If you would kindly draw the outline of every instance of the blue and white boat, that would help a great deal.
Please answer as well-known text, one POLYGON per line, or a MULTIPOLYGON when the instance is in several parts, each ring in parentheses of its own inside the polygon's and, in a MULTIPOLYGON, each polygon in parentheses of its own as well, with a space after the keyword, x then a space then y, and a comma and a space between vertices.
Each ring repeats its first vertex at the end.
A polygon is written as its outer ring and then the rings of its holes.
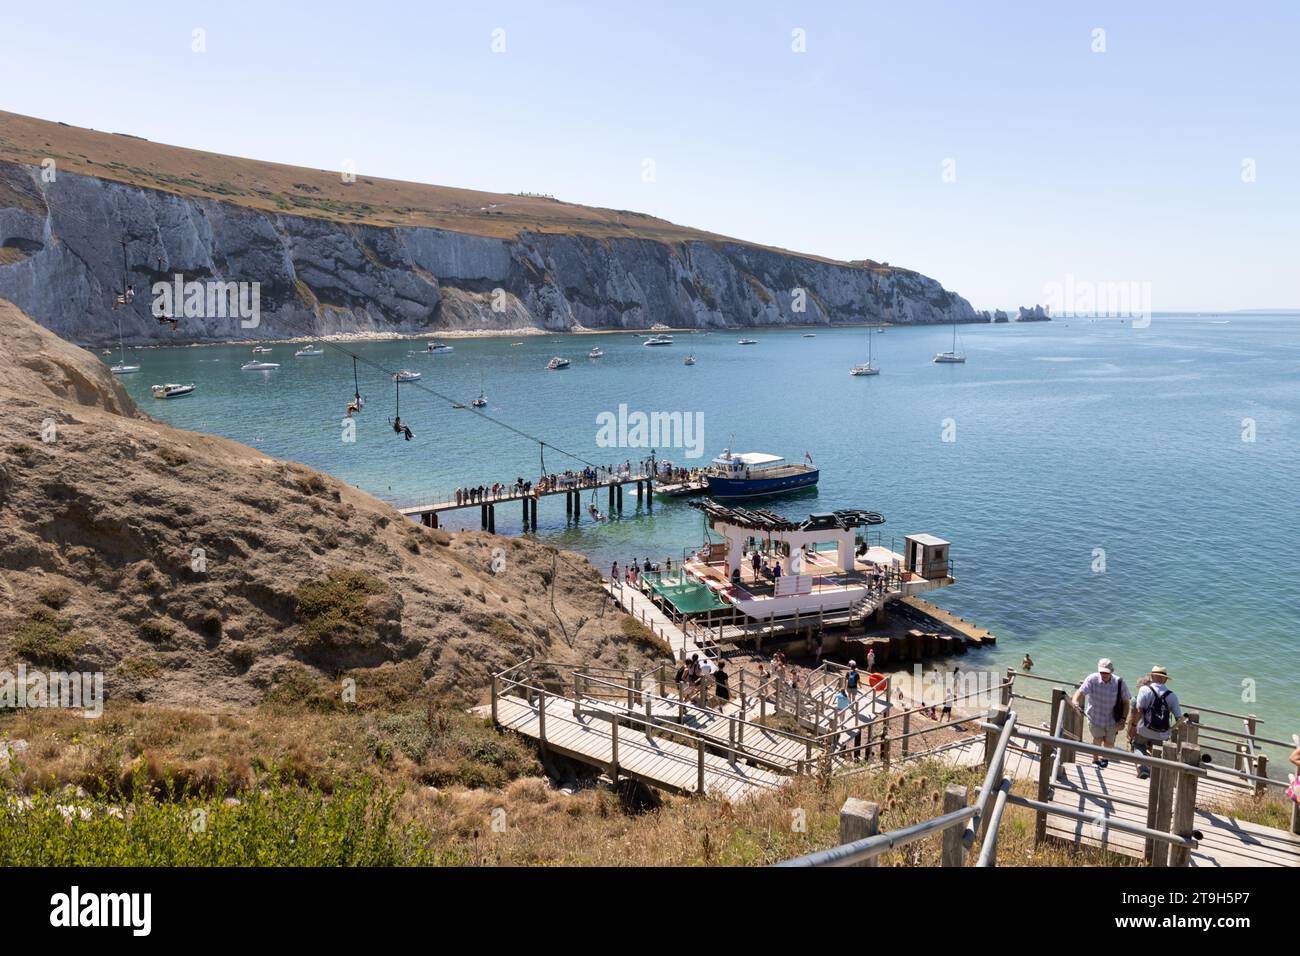
POLYGON ((820 471, 811 462, 796 464, 785 463, 785 459, 780 456, 764 453, 733 453, 728 449, 710 463, 706 476, 707 493, 712 497, 722 499, 766 496, 784 493, 817 485, 820 471))

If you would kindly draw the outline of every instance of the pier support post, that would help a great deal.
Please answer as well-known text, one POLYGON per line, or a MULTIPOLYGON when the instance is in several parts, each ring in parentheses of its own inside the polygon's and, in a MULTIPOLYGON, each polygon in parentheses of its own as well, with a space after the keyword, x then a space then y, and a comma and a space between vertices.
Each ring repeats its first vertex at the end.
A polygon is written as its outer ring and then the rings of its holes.
POLYGON ((481 529, 486 530, 488 526, 488 507, 486 503, 481 505, 481 529))
POLYGON ((527 497, 521 499, 522 503, 522 526, 524 531, 529 530, 529 505, 527 497))
POLYGON ((615 487, 612 483, 609 487, 608 496, 608 509, 611 514, 614 512, 615 506, 615 487))
POLYGON ((565 492, 566 508, 566 518, 571 517, 573 512, 573 503, 572 494, 569 490, 565 492))
POLYGON ((646 485, 646 501, 648 511, 653 511, 653 480, 647 480, 646 485))
POLYGON ((491 533, 495 533, 495 505, 487 505, 487 530, 491 533))
POLYGON ((536 531, 538 526, 537 517, 537 498, 533 497, 530 504, 531 521, 530 522, 532 530, 536 531))
POLYGON ((623 484, 619 483, 617 486, 617 509, 620 514, 623 510, 623 484))

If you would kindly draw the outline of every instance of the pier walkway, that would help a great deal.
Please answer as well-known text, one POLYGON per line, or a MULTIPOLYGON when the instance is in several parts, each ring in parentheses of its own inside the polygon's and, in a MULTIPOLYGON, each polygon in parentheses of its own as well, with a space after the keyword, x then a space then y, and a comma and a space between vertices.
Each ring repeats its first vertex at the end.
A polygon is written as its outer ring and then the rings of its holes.
POLYGON ((584 511, 583 497, 606 489, 608 500, 606 517, 623 511, 623 487, 635 484, 638 505, 644 503, 648 510, 653 510, 654 476, 647 474, 616 474, 593 481, 575 482, 543 491, 536 490, 518 491, 512 486, 498 495, 488 495, 480 500, 458 502, 454 499, 396 506, 401 514, 430 527, 438 528, 440 516, 459 511, 479 510, 482 530, 495 533, 496 506, 519 502, 524 530, 536 530, 538 499, 562 495, 566 496, 566 516, 575 523, 580 522, 584 511))

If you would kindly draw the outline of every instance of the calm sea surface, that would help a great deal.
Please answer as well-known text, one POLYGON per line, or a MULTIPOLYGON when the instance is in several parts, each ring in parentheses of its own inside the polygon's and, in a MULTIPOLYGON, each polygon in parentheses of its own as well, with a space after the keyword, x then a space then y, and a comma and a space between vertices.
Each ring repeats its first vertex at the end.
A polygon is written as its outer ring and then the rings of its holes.
MULTIPOLYGON (((408 354, 420 341, 347 344, 368 363, 423 372, 420 384, 466 404, 483 389, 491 416, 547 441, 546 468, 581 467, 556 447, 598 464, 640 459, 648 450, 597 447, 597 415, 618 410, 702 413, 704 460, 729 448, 812 458, 823 471, 818 490, 769 505, 790 516, 856 506, 886 515, 885 536, 927 531, 951 540, 958 583, 932 599, 998 634, 997 648, 968 657, 968 665, 1013 666, 1029 651, 1040 674, 1083 675, 1105 654, 1131 682, 1155 662, 1167 666, 1184 701, 1264 717, 1263 733, 1284 739, 1300 729, 1300 316, 1155 316, 1148 328, 1102 320, 960 327, 967 364, 936 366, 929 360, 952 341, 949 328, 892 328, 874 339, 878 378, 852 378, 847 369, 867 356, 866 330, 745 332, 759 344, 738 347, 740 333, 678 334, 672 347, 648 348, 631 335, 553 336, 454 340, 451 355, 408 354), (552 354, 572 359, 567 371, 544 369, 552 354), (585 358, 595 344, 605 358, 585 358)), ((273 372, 241 372, 247 346, 130 351, 144 371, 122 381, 148 411, 174 425, 225 435, 277 456, 301 461, 385 498, 406 502, 445 498, 456 486, 537 477, 538 445, 412 385, 402 385, 401 412, 417 437, 406 443, 390 431, 395 385, 377 369, 360 365, 360 388, 367 401, 352 444, 343 441, 342 414, 353 392, 352 360, 327 346, 322 358, 293 358, 294 346, 276 345, 273 372), (155 401, 150 384, 194 381, 199 389, 187 399, 155 401)), ((539 503, 540 537, 587 554, 603 569, 614 559, 677 556, 703 539, 702 516, 682 502, 658 499, 652 514, 637 511, 630 493, 622 520, 566 528, 562 496, 539 503)), ((497 508, 498 531, 518 532, 518 508, 497 508)), ((683 449, 661 449, 659 457, 690 464, 683 449)), ((443 527, 477 526, 477 511, 443 527)))

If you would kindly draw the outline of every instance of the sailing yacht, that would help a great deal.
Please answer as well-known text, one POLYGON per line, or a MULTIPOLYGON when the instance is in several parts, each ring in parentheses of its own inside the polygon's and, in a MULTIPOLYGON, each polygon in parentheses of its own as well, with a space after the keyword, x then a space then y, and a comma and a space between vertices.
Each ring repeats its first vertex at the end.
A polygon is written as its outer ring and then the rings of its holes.
POLYGON ((854 376, 869 376, 879 374, 880 370, 873 365, 872 330, 868 329, 869 355, 868 362, 857 364, 851 368, 850 374, 854 376))
POLYGON ((111 372, 116 375, 127 374, 140 371, 141 365, 130 365, 126 363, 122 334, 121 319, 119 315, 118 319, 119 333, 119 342, 120 358, 119 362, 111 367, 111 372))
POLYGON ((966 359, 964 352, 957 351, 957 330, 955 322, 953 325, 953 343, 951 351, 937 353, 933 360, 935 363, 946 364, 958 364, 965 363, 966 359))

